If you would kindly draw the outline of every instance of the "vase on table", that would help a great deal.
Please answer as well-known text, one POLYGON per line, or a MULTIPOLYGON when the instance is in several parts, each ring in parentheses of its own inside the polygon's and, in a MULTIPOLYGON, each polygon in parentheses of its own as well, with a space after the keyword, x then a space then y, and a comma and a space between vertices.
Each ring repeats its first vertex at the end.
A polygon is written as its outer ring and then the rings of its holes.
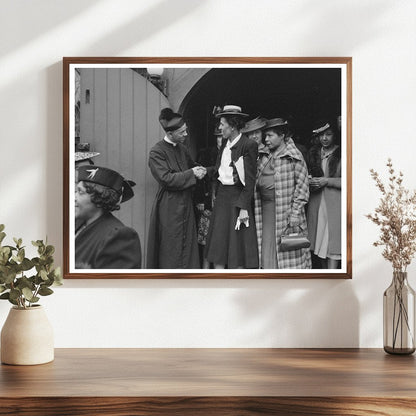
POLYGON ((54 340, 53 329, 42 306, 38 305, 34 305, 27 308, 12 307, 10 310, 1 332, 1 362, 5 364, 16 365, 34 365, 47 363, 54 360, 54 340))
POLYGON ((390 285, 385 291, 383 297, 383 331, 384 349, 387 353, 394 354, 412 354, 415 350, 415 292, 410 286, 407 279, 407 272, 398 271, 394 271, 392 281, 390 285))

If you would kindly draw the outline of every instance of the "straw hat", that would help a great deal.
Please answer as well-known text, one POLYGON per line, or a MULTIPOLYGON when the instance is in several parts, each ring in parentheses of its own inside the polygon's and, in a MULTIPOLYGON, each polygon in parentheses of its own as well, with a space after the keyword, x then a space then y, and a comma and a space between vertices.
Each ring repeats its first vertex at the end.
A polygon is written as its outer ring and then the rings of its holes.
POLYGON ((249 117, 249 115, 245 113, 242 113, 242 110, 240 106, 234 105, 225 105, 221 111, 215 114, 215 118, 219 118, 223 116, 234 116, 249 117))

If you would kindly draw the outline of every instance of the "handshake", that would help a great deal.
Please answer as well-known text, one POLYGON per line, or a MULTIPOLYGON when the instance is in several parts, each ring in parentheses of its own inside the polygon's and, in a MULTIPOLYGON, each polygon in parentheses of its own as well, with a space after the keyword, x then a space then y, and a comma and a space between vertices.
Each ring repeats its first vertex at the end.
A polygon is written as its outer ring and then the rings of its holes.
POLYGON ((194 174, 197 179, 201 179, 206 175, 207 171, 205 167, 201 166, 196 166, 192 168, 194 174))

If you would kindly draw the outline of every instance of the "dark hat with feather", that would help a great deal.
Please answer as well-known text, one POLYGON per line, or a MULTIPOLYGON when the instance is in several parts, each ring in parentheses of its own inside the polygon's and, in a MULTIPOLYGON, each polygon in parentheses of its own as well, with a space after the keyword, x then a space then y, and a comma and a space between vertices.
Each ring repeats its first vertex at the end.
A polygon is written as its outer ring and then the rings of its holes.
POLYGON ((112 189, 119 193, 121 197, 120 202, 124 202, 132 198, 134 194, 132 187, 136 185, 133 181, 124 179, 124 177, 117 172, 111 169, 105 167, 84 165, 77 168, 78 176, 78 181, 90 182, 102 185, 112 189))

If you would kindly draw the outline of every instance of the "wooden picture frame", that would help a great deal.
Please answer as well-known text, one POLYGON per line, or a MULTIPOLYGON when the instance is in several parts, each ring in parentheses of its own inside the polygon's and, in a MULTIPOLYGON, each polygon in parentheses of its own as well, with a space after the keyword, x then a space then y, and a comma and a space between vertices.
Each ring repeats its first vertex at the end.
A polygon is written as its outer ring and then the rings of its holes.
POLYGON ((231 57, 64 57, 63 63, 63 220, 64 278, 102 279, 115 278, 179 279, 186 278, 232 279, 319 278, 352 278, 352 57, 231 57), (158 184, 149 171, 148 154, 152 146, 165 135, 158 119, 161 108, 170 107, 186 119, 190 137, 198 137, 190 146, 189 151, 194 158, 202 148, 211 145, 215 123, 214 113, 219 107, 227 104, 239 105, 253 117, 260 115, 266 118, 283 117, 289 120, 293 135, 308 150, 311 146, 313 123, 320 117, 337 117, 339 122, 341 185, 341 260, 339 269, 325 269, 317 265, 311 269, 228 269, 220 270, 199 268, 195 269, 145 269, 149 219, 158 184), (125 225, 135 229, 140 237, 143 263, 141 269, 93 269, 77 267, 75 260, 75 146, 80 150, 100 153, 94 158, 96 165, 108 167, 119 172, 126 178, 136 182, 135 197, 116 214, 125 225))

